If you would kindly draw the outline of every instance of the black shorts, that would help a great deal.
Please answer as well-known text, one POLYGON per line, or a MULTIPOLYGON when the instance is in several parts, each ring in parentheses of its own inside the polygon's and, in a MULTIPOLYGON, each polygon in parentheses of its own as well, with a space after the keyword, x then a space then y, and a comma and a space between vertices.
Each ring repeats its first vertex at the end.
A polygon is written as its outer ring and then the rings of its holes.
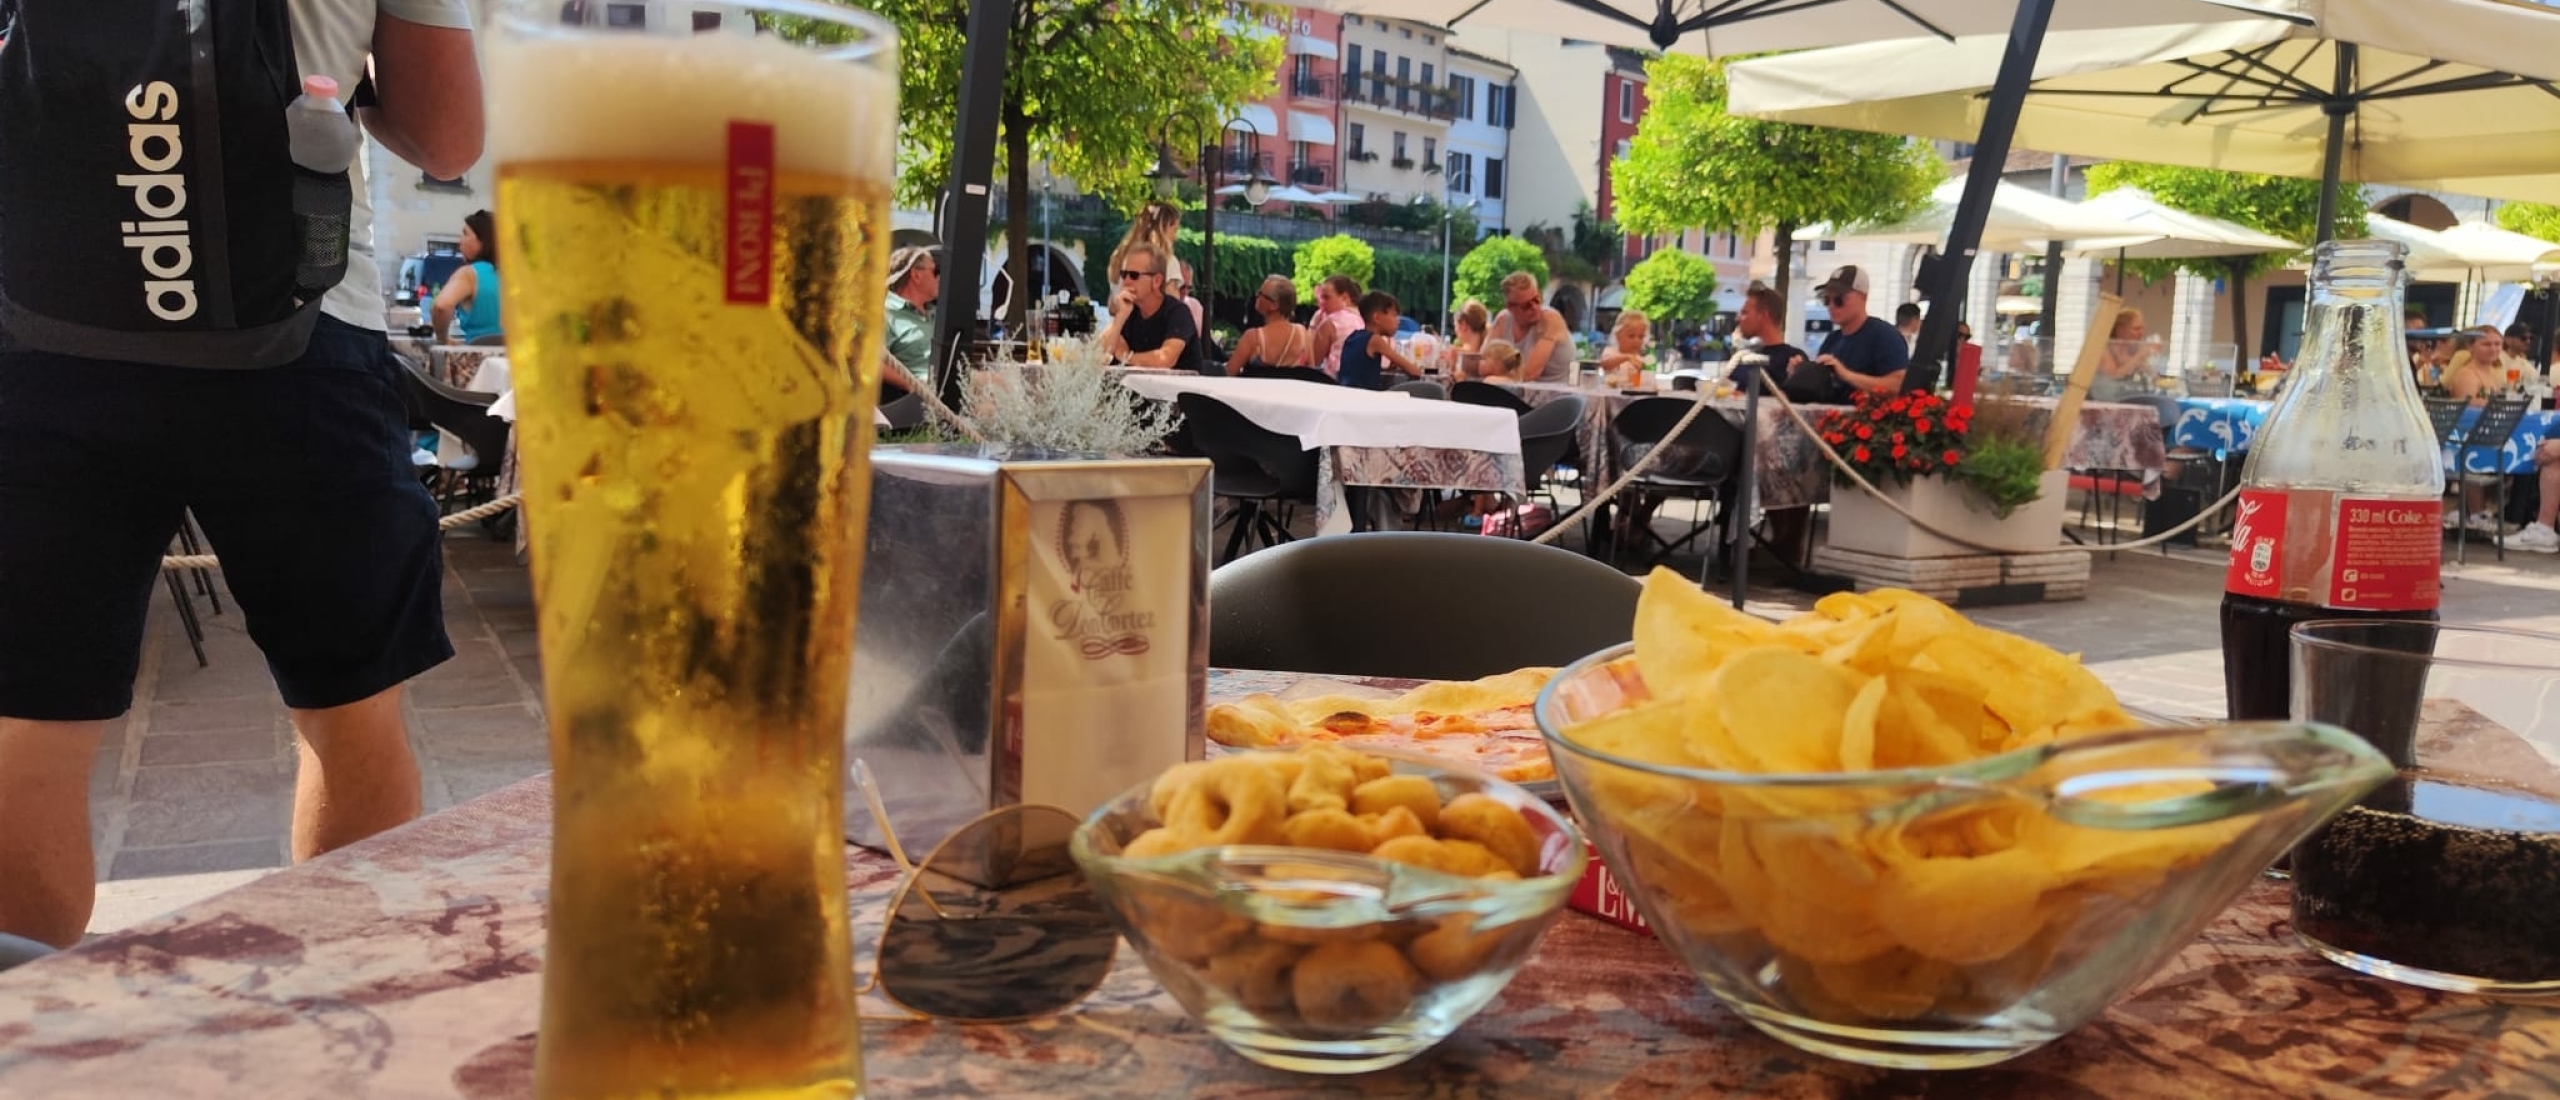
POLYGON ((223 575, 289 707, 324 708, 363 700, 452 656, 442 623, 439 510, 413 469, 400 371, 383 335, 324 317, 299 362, 273 370, 196 370, 80 359, 14 348, 0 351, 0 716, 42 720, 108 720, 129 709, 150 598, 184 510, 192 510, 222 563, 223 575))

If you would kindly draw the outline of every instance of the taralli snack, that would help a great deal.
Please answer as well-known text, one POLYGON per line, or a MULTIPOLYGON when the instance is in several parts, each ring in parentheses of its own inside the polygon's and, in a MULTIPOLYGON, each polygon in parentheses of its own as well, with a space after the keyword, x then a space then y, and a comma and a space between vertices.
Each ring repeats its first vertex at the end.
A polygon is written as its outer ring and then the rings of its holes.
MULTIPOLYGON (((1887 778, 1872 784, 1709 782, 1611 767, 1592 776, 1589 793, 1621 827, 1625 874, 1648 887, 1680 934, 1727 945, 1738 957, 1772 953, 1790 996, 1823 1019, 1888 1021, 2003 1011, 2044 976, 2060 940, 2091 898, 2141 899, 2171 870, 2208 858, 2249 823, 2243 820, 2147 829, 2103 829, 2071 824, 2034 798, 1953 792, 1914 804, 1887 778)), ((1875 772, 1962 764, 2030 747, 2138 727, 2111 692, 2072 656, 1971 623, 1935 600, 1900 590, 1826 595, 1811 612, 1776 624, 1742 613, 1667 570, 1655 570, 1639 599, 1632 656, 1607 666, 1605 683, 1625 687, 1628 704, 1562 730, 1570 744, 1635 763, 1752 776, 1875 772)), ((2160 781, 2087 794, 2090 800, 2142 801, 2205 789, 2202 781, 2160 781)), ((1508 857, 1503 841, 1489 838, 1455 799, 1442 809, 1441 835, 1464 836, 1508 857)))
POLYGON ((1463 1019, 1500 987, 1477 978, 1509 975, 1526 959, 1583 866, 1583 843, 1563 818, 1531 796, 1481 777, 1391 773, 1392 760, 1323 742, 1287 751, 1241 753, 1170 769, 1156 782, 1115 802, 1103 817, 1121 842, 1103 891, 1124 931, 1170 991, 1215 1030, 1238 1009, 1250 1014, 1257 1035, 1335 1042, 1383 1031, 1400 1043, 1463 1019))

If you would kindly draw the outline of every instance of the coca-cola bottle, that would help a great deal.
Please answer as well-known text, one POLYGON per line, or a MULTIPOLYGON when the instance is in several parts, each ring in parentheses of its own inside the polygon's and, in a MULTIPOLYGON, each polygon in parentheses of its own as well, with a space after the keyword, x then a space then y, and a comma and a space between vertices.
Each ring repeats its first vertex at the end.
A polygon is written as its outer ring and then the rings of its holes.
POLYGON ((2289 630, 2298 622, 2326 618, 2436 619, 2440 586, 2443 460, 2402 348, 2403 246, 2385 240, 2324 242, 2315 253, 2303 347, 2251 448, 2234 519, 2221 620, 2229 717, 2236 719, 2289 718, 2289 630))

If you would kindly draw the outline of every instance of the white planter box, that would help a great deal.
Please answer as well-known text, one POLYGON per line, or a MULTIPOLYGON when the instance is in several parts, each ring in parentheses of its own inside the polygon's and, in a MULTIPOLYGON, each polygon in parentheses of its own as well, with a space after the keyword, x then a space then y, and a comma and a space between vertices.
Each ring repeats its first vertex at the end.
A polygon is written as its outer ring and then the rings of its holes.
MULTIPOLYGON (((2059 547, 2068 486, 2068 473, 2057 470, 2042 474, 2040 497, 2000 520, 1969 490, 1945 477, 1920 477, 1898 486, 1882 486, 1884 493, 1930 525, 2007 553, 2047 552, 2059 547)), ((1979 555, 1990 551, 1959 544, 1923 530, 1854 486, 1833 486, 1827 544, 1842 549, 1895 558, 1924 558, 1979 555)))

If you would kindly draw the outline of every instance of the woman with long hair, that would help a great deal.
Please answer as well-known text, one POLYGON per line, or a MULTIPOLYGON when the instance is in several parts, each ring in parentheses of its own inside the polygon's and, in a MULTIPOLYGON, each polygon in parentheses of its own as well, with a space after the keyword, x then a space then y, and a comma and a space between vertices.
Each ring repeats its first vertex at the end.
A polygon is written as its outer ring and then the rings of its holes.
POLYGON ((2158 371, 2153 361, 2161 349, 2157 342, 2146 340, 2145 319, 2140 310, 2128 307, 2120 310, 2111 323, 2108 338, 2098 366, 2098 377, 2092 382, 2088 397, 2097 401, 2114 401, 2129 396, 2154 392, 2153 378, 2158 371))
POLYGON ((1308 368, 1313 358, 1308 328, 1295 322, 1296 290, 1290 278, 1274 274, 1265 278, 1251 303, 1260 323, 1243 333, 1228 361, 1227 374, 1234 375, 1285 368, 1308 368))
POLYGON ((468 343, 503 335, 496 231, 492 213, 484 208, 465 216, 459 249, 466 263, 454 271, 432 302, 432 322, 438 343, 468 343))

